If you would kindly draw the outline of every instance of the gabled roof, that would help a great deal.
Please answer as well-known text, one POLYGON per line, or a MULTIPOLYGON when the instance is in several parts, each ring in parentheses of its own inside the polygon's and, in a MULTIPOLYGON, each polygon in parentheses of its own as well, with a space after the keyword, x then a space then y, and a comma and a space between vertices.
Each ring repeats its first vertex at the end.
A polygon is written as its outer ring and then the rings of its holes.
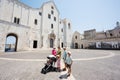
POLYGON ((60 15, 60 13, 55 3, 53 2, 55 1, 50 1, 43 3, 43 4, 41 8, 47 4, 53 3, 53 4, 58 12, 60 15))

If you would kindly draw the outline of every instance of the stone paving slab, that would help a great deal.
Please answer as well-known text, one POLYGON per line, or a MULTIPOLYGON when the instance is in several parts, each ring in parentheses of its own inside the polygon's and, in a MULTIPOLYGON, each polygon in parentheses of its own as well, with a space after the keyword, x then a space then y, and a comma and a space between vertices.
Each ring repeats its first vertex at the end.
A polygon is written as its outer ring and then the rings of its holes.
POLYGON ((59 77, 60 73, 56 72, 52 72, 45 74, 47 75, 41 74, 41 70, 44 66, 44 63, 42 62, 23 62, 13 61, 9 61, 6 63, 2 64, 2 66, 0 68, 0 80, 53 80, 54 77, 55 80, 59 80, 59 77))
MULTIPOLYGON (((120 58, 120 51, 114 51, 96 50, 70 50, 74 59, 79 58, 79 59, 84 58, 97 58, 90 60, 91 59, 85 60, 80 60, 76 61, 74 60, 72 67, 72 76, 66 79, 61 79, 64 80, 75 80, 73 79, 80 80, 119 80, 120 78, 120 58), (116 54, 113 56, 103 58, 99 59, 97 59, 99 57, 109 56, 112 53, 116 54)), ((1 57, 15 59, 13 60, 6 60, 0 59, 0 75, 0 80, 61 80, 59 77, 67 72, 60 72, 62 73, 56 72, 50 72, 45 75, 40 73, 41 70, 44 66, 45 61, 46 63, 46 55, 47 57, 50 53, 51 55, 51 50, 41 50, 39 51, 28 51, 13 53, 5 53, 0 54, 0 57, 1 59, 1 57), (44 61, 35 61, 35 59, 44 59, 44 61), (24 61, 24 60, 25 59, 33 59, 30 61, 24 61), (15 58, 20 59, 22 58, 23 60, 18 60, 14 60, 17 59, 15 58)))
MULTIPOLYGON (((114 52, 113 50, 112 54, 113 52, 115 55, 115 56, 114 56, 107 58, 101 59, 91 60, 81 61, 77 62, 77 61, 72 64, 76 66, 72 66, 72 69, 73 75, 76 79, 77 80, 120 80, 120 75, 119 77, 120 73, 120 55, 117 55, 115 54, 119 54, 118 53, 114 53, 114 52)), ((107 51, 107 53, 108 53, 112 51, 107 51)))

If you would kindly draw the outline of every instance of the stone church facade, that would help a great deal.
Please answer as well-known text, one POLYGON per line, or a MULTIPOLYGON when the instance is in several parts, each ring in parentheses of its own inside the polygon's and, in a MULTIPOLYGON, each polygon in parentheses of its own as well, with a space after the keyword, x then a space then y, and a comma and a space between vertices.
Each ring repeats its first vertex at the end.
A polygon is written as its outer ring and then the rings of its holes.
POLYGON ((60 46, 61 47, 65 47, 70 48, 72 45, 72 26, 70 20, 66 19, 63 19, 59 18, 60 13, 55 4, 53 1, 49 1, 45 3, 39 8, 33 8, 23 3, 18 0, 0 0, 0 52, 4 52, 6 49, 6 47, 7 37, 12 36, 14 36, 16 40, 15 42, 16 43, 11 45, 13 46, 14 44, 15 51, 31 50, 45 48, 51 48, 60 46))

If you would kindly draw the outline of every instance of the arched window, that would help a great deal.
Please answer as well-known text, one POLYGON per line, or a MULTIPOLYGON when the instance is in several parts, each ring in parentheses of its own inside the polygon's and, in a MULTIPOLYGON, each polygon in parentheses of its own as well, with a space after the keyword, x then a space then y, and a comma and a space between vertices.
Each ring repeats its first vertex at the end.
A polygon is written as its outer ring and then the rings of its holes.
POLYGON ((51 24, 51 29, 53 29, 53 24, 51 24))
POLYGON ((42 14, 42 12, 39 12, 40 17, 42 14))
POLYGON ((51 14, 54 14, 54 12, 55 11, 51 10, 51 14))
POLYGON ((63 28, 62 27, 61 32, 63 32, 63 28))
POLYGON ((49 14, 48 13, 48 18, 51 19, 51 15, 49 14))
POLYGON ((68 27, 70 30, 71 26, 70 23, 68 23, 68 27))
POLYGON ((113 35, 111 32, 110 34, 111 38, 113 35))
POLYGON ((54 17, 54 21, 56 21, 56 17, 54 17))
POLYGON ((75 39, 77 39, 77 36, 75 36, 75 39))
POLYGON ((35 19, 34 24, 37 25, 37 19, 35 19))
POLYGON ((54 9, 53 5, 52 7, 51 5, 51 9, 54 9))

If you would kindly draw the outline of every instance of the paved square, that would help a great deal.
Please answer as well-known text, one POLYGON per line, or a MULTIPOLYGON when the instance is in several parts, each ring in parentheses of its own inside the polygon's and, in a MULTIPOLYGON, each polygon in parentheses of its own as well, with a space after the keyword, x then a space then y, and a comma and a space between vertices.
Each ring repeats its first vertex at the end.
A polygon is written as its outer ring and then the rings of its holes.
MULTIPOLYGON (((120 51, 116 51, 110 50, 109 51, 105 50, 91 50, 79 49, 77 50, 71 49, 73 61, 72 70, 72 76, 66 79, 64 77, 62 80, 98 80, 119 80, 120 78, 120 51)), ((65 74, 65 72, 50 72, 46 74, 45 75, 40 73, 41 69, 44 67, 44 63, 45 63, 47 58, 45 57, 51 54, 51 50, 50 49, 48 50, 30 51, 19 52, 1 53, 0 56, 0 80, 61 80, 59 77, 65 74)))

